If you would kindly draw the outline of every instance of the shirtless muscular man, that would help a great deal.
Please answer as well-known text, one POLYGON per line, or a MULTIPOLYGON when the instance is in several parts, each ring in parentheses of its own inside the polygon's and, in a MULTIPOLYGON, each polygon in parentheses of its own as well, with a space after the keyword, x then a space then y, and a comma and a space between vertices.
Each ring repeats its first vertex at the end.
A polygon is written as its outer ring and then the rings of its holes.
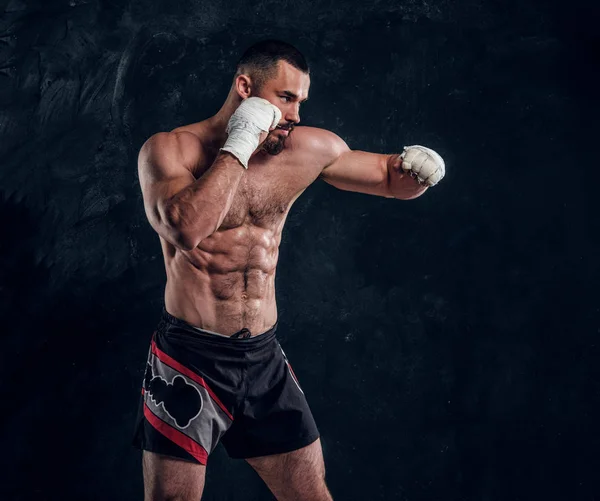
POLYGON ((405 200, 417 197, 444 177, 445 165, 439 154, 419 145, 405 147, 400 154, 378 154, 350 149, 342 139, 328 130, 298 125, 300 104, 308 99, 310 76, 304 56, 291 45, 277 40, 264 40, 248 48, 240 60, 226 101, 215 115, 202 121, 155 134, 146 141, 139 152, 138 169, 146 215, 160 239, 167 276, 163 308, 156 329, 152 334, 133 442, 143 453, 144 500, 199 500, 203 492, 207 457, 221 441, 230 457, 246 459, 279 501, 330 501, 319 433, 301 386, 275 334, 278 322, 275 292, 275 274, 283 226, 292 204, 310 184, 319 178, 340 189, 405 200))

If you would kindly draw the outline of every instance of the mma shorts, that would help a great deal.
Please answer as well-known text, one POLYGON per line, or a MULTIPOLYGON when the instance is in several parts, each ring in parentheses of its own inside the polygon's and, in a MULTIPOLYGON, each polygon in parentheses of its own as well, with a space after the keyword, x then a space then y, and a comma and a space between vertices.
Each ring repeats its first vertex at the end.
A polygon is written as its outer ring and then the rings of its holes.
POLYGON ((230 337, 198 328, 170 314, 163 308, 160 320, 152 335, 134 430, 133 445, 141 449, 206 465, 209 455, 221 441, 230 458, 248 458, 288 452, 309 445, 320 436, 306 399, 292 368, 276 336, 278 322, 266 332, 250 337, 250 332, 245 328, 230 337))

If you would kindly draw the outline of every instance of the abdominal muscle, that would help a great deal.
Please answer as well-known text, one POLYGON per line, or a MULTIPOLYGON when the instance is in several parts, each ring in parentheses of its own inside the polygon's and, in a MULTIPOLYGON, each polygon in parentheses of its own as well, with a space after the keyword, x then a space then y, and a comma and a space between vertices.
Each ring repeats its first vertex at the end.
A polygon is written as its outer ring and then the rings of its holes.
POLYGON ((161 238, 167 275, 165 294, 165 307, 168 312, 194 326, 217 333, 229 336, 245 327, 250 330, 252 336, 260 334, 270 329, 278 320, 275 293, 275 278, 281 230, 266 229, 245 223, 235 228, 220 230, 205 239, 193 251, 182 251, 161 238))

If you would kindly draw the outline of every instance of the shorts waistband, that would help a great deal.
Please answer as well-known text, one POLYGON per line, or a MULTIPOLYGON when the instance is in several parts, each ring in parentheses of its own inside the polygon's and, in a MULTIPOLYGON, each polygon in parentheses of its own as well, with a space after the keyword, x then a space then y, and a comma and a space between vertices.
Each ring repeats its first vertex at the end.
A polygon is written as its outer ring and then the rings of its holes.
POLYGON ((246 349, 258 348, 269 342, 276 336, 276 332, 278 325, 278 320, 271 328, 264 332, 250 337, 251 333, 249 329, 244 328, 234 334, 230 337, 225 335, 206 330, 192 325, 184 320, 174 316, 169 313, 163 305, 161 316, 161 320, 167 324, 180 328, 192 334, 196 334, 199 339, 203 339, 210 340, 211 343, 217 343, 226 346, 231 346, 246 349))

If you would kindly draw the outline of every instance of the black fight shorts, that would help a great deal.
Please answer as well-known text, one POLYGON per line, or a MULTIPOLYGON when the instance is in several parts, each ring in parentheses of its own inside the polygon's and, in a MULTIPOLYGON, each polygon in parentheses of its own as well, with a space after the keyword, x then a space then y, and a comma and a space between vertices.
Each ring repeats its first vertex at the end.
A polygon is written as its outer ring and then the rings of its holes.
POLYGON ((204 464, 220 440, 231 458, 248 458, 292 451, 310 444, 319 438, 319 433, 306 399, 290 364, 276 337, 277 323, 268 331, 250 338, 248 329, 243 329, 230 338, 197 328, 169 314, 163 307, 161 319, 152 336, 132 444, 140 449, 204 464))

